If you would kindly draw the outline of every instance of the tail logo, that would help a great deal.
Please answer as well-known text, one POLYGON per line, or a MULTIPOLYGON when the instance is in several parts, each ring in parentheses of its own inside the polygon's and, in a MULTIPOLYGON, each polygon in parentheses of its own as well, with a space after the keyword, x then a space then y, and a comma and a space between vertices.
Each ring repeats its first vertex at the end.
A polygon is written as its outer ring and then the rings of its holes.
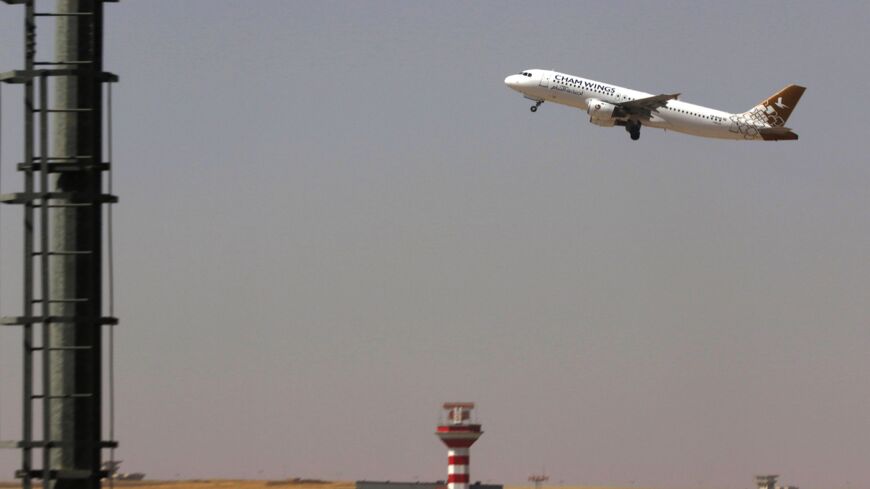
POLYGON ((774 106, 779 106, 782 108, 789 109, 782 103, 781 99, 774 103, 766 101, 761 104, 750 111, 742 114, 736 114, 731 116, 731 123, 729 131, 742 134, 747 139, 755 139, 758 135, 758 128, 763 127, 776 127, 785 125, 785 119, 777 110, 774 106))
POLYGON ((759 139, 761 129, 783 127, 805 90, 805 87, 793 84, 787 86, 746 112, 732 115, 729 130, 734 133, 740 134, 746 139, 759 139))

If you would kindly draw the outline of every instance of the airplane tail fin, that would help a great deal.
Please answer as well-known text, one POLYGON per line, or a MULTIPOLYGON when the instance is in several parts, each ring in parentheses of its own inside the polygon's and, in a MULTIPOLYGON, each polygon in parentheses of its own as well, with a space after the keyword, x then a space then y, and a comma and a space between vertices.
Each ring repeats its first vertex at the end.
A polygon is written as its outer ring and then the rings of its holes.
POLYGON ((783 127, 800 99, 806 88, 802 86, 791 84, 782 89, 775 94, 762 101, 744 114, 758 122, 765 123, 773 127, 783 127))

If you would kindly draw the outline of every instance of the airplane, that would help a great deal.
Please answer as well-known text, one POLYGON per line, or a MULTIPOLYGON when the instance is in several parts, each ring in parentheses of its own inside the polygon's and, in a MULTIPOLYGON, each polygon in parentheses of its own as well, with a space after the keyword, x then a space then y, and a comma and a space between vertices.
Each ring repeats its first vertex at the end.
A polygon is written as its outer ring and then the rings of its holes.
POLYGON ((679 93, 654 95, 555 71, 538 69, 530 69, 507 77, 504 84, 536 103, 529 108, 533 113, 546 101, 586 110, 591 123, 604 127, 623 126, 633 140, 639 140, 642 125, 703 137, 739 140, 762 140, 766 141, 797 140, 799 136, 784 125, 806 88, 792 83, 747 111, 740 113, 732 113, 678 101, 679 93))

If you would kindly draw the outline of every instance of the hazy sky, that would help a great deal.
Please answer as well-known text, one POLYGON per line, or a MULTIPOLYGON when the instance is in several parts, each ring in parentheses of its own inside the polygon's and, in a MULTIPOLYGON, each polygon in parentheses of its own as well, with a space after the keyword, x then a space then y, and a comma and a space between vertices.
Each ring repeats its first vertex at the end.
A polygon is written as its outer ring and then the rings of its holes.
MULTIPOLYGON (((544 466, 554 482, 692 488, 747 488, 757 473, 780 473, 783 483, 821 489, 870 487, 870 165, 868 159, 870 4, 863 2, 464 2, 124 1, 106 6, 106 68, 122 76, 116 90, 117 298, 118 455, 127 471, 145 471, 150 478, 240 477, 432 480, 445 478, 446 450, 432 433, 443 400, 475 400, 486 433, 473 449, 472 479, 519 483, 544 466), (733 111, 744 111, 790 82, 809 87, 789 122, 802 139, 784 143, 716 141, 647 129, 636 143, 622 130, 592 126, 582 111, 546 104, 531 115, 528 102, 502 84, 504 77, 526 68, 550 68, 653 93, 681 92, 687 101, 733 111)), ((0 436, 19 437, 20 330, 6 328, 0 337, 0 436)), ((20 209, 2 208, 0 313, 20 314, 20 209)), ((22 188, 12 165, 21 158, 20 88, 3 87, 3 193, 22 188)), ((0 6, 0 71, 22 68, 21 7, 0 6)), ((20 455, 0 452, 0 478, 11 478, 20 455)))

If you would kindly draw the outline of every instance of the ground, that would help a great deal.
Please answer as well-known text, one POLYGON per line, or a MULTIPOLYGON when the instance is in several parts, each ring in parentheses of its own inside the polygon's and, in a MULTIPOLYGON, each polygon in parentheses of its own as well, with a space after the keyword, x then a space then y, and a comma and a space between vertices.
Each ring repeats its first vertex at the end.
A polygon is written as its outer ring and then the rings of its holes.
MULTIPOLYGON (((288 489, 353 489, 355 483, 351 481, 343 482, 301 482, 290 480, 276 480, 272 481, 258 480, 230 480, 217 479, 213 480, 161 481, 116 481, 114 485, 120 489, 128 488, 183 489, 288 489)), ((558 489, 618 489, 586 486, 558 486, 558 489)), ((18 483, 0 482, 0 489, 13 489, 21 487, 18 483)), ((505 489, 530 489, 532 486, 505 486, 505 489)), ((104 483, 103 488, 109 488, 108 483, 104 483)), ((541 489, 555 489, 545 486, 541 489)), ((38 488, 42 485, 34 485, 38 488)))

